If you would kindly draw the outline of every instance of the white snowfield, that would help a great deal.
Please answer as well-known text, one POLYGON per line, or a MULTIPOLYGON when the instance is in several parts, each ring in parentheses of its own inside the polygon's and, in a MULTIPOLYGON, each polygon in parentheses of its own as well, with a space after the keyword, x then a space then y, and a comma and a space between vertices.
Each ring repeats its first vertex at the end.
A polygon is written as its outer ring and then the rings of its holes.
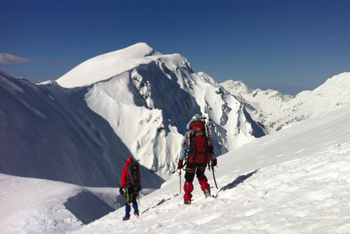
POLYGON ((206 173, 212 188, 212 194, 218 198, 205 198, 196 180, 192 205, 184 205, 182 196, 179 192, 179 178, 175 178, 165 183, 162 188, 141 199, 140 218, 133 217, 128 221, 121 220, 124 214, 123 207, 73 233, 277 233, 349 233, 350 227, 350 144, 349 140, 350 128, 345 127, 350 125, 350 105, 348 104, 332 111, 296 124, 286 129, 256 140, 235 151, 226 154, 218 158, 218 167, 215 172, 219 190, 216 189, 210 172, 206 173))
MULTIPOLYGON (((350 125, 350 104, 346 103, 331 111, 294 124, 283 130, 255 140, 241 148, 219 157, 215 173, 219 190, 216 189, 211 172, 206 173, 212 188, 212 194, 218 198, 205 198, 195 178, 192 205, 184 205, 179 189, 179 180, 177 176, 163 184, 161 188, 140 198, 140 218, 133 217, 128 221, 121 221, 124 214, 123 202, 117 194, 118 188, 89 188, 117 210, 85 226, 62 205, 69 198, 85 189, 74 185, 42 180, 1 175, 0 180, 0 201, 1 233, 125 233, 279 233, 348 233, 350 229, 350 183, 350 128, 346 127, 350 125), (116 197, 120 203, 116 202, 116 197)), ((92 207, 94 203, 85 202, 80 206, 92 207)))

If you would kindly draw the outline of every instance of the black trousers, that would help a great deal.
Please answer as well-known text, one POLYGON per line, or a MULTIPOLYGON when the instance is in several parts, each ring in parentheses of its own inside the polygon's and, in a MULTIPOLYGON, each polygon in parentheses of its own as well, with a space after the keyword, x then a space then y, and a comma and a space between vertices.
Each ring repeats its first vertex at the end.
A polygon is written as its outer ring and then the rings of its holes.
POLYGON ((194 179, 195 173, 197 177, 197 178, 203 175, 205 171, 207 164, 205 163, 190 163, 188 162, 187 164, 185 176, 186 181, 190 182, 192 183, 194 179))

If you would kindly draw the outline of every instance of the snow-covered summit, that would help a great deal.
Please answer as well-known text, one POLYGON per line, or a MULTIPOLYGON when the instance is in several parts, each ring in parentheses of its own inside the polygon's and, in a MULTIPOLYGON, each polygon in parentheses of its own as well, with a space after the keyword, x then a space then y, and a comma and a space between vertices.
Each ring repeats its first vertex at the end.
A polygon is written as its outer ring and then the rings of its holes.
POLYGON ((57 83, 64 87, 70 88, 84 86, 92 84, 102 80, 104 80, 121 73, 134 67, 141 64, 148 63, 152 60, 146 58, 153 55, 158 55, 161 54, 155 51, 145 43, 138 43, 123 49, 108 53, 97 56, 86 61, 80 64, 76 67, 58 79, 57 78, 57 83))
POLYGON ((247 95, 253 91, 250 89, 241 81, 228 80, 228 81, 223 82, 220 84, 232 94, 236 96, 243 96, 247 95))
MULTIPOLYGON (((200 113, 209 117, 212 121, 211 129, 213 134, 213 143, 216 149, 216 153, 219 155, 245 144, 261 133, 255 133, 259 128, 243 110, 240 102, 226 91, 209 76, 200 75, 192 71, 192 67, 188 60, 179 54, 163 55, 155 52, 152 56, 147 56, 147 63, 131 64, 130 68, 112 77, 106 77, 101 81, 92 84, 85 96, 85 100, 90 108, 109 122, 114 131, 123 141, 134 156, 145 166, 163 176, 175 170, 175 162, 179 155, 180 145, 186 124, 194 114, 200 113), (137 130, 131 130, 130 126, 137 126, 137 130)), ((77 76, 67 74, 66 78, 74 80, 77 76)))
POLYGON ((198 72, 197 74, 201 77, 207 81, 212 83, 214 84, 218 83, 213 79, 215 78, 213 78, 207 74, 203 72, 198 72))

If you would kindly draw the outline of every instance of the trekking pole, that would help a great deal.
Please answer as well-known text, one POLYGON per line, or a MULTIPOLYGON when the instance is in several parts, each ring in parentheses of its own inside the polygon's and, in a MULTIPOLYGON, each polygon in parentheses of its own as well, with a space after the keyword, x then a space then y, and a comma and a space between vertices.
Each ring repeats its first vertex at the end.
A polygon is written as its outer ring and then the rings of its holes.
POLYGON ((215 177, 214 171, 214 167, 212 166, 211 165, 213 176, 213 177, 217 190, 218 188, 217 183, 215 177))

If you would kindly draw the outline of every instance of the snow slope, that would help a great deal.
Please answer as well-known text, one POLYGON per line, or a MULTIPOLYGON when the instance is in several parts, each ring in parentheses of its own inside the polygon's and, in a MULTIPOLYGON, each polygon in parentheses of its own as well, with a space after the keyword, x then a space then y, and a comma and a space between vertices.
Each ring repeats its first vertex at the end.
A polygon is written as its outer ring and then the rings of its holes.
POLYGON ((219 157, 215 174, 218 186, 216 190, 211 172, 206 173, 212 188, 212 194, 218 198, 204 198, 198 183, 194 181, 193 203, 189 206, 183 204, 183 193, 179 194, 179 178, 175 176, 163 184, 161 188, 151 193, 146 189, 140 200, 140 218, 133 217, 128 221, 121 220, 124 215, 124 200, 117 194, 118 190, 113 188, 100 188, 82 187, 70 184, 30 178, 22 178, 0 174, 0 233, 142 233, 277 233, 348 233, 350 220, 349 186, 350 180, 350 144, 348 140, 350 129, 343 127, 349 125, 350 104, 347 103, 327 112, 300 122, 290 124, 287 128, 255 140, 240 148, 219 157), (116 210, 111 212, 105 207, 102 211, 96 208, 96 203, 102 208, 101 201, 116 210), (106 215, 94 222, 94 214, 99 212, 106 215))
POLYGON ((334 110, 292 125, 285 129, 254 141, 237 150, 228 153, 220 157, 216 175, 219 190, 215 189, 211 174, 207 171, 213 194, 218 197, 205 199, 196 181, 192 206, 184 205, 182 196, 179 192, 179 179, 175 178, 166 182, 160 189, 141 199, 141 214, 139 218, 133 217, 127 222, 121 220, 125 210, 121 208, 73 233, 213 233, 344 233, 348 233, 350 226, 350 205, 349 201, 350 165, 350 145, 348 138, 350 132, 349 128, 343 128, 350 124, 350 105, 346 104, 334 110))
POLYGON ((299 121, 303 119, 318 115, 331 110, 335 108, 343 103, 349 102, 350 98, 350 72, 345 72, 328 79, 326 82, 314 90, 310 91, 304 91, 298 94, 295 98, 284 104, 279 108, 278 112, 272 114, 266 118, 263 124, 267 126, 271 126, 273 129, 278 130, 292 122, 299 121))
MULTIPOLYGON (((121 173, 126 158, 132 156, 123 143, 114 133, 107 121, 89 109, 84 99, 86 89, 64 89, 54 83, 45 85, 36 85, 26 80, 15 78, 0 72, 0 156, 0 173, 21 176, 39 178, 65 182, 88 186, 116 186, 120 184, 121 173)), ((149 178, 147 187, 159 187, 164 180, 154 174, 144 174, 149 178)), ((142 171, 148 171, 143 166, 142 171)))
POLYGON ((6 234, 15 233, 58 233, 63 230, 71 231, 81 228, 82 222, 79 220, 70 212, 65 208, 64 204, 68 198, 75 195, 82 190, 76 185, 71 185, 59 182, 29 178, 18 177, 0 174, 0 233, 6 234))
MULTIPOLYGON (((134 233, 138 232, 163 233, 195 233, 199 232, 246 233, 346 233, 349 227, 349 190, 349 130, 343 126, 349 126, 349 72, 334 77, 313 91, 302 92, 289 101, 278 97, 284 97, 274 91, 263 93, 260 97, 249 100, 243 95, 232 95, 212 78, 204 73, 194 73, 189 62, 180 54, 164 55, 156 52, 145 43, 139 43, 131 47, 94 58, 78 66, 58 81, 64 88, 53 81, 36 85, 24 79, 14 78, 0 71, 0 233, 134 233), (212 188, 213 193, 218 195, 217 199, 211 198, 205 199, 196 182, 193 205, 184 207, 179 189, 175 165, 184 128, 190 117, 199 112, 211 118, 215 145, 219 158, 219 167, 216 172, 219 189, 212 188), (141 216, 126 222, 120 221, 124 214, 124 199, 117 195, 121 172, 124 167, 124 159, 129 156, 138 159, 142 165, 144 191, 141 200, 141 216), (253 119, 257 116, 263 116, 261 122, 273 133, 260 138, 253 137, 264 135, 253 119), (160 189, 150 194, 166 180, 160 189)), ((207 172, 211 185, 214 186, 211 174, 207 172)))

